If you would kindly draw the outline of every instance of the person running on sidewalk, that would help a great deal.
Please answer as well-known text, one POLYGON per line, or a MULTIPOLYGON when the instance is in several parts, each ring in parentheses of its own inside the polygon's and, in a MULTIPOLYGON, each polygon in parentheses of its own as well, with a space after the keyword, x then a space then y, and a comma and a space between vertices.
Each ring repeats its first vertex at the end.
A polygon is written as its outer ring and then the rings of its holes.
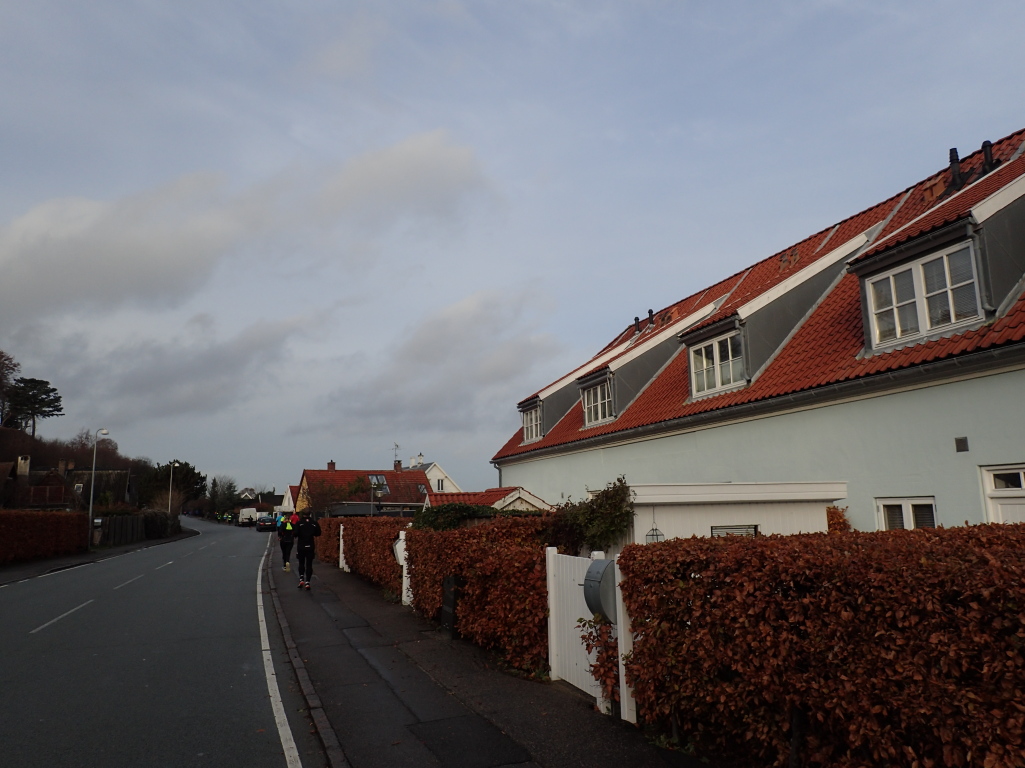
POLYGON ((290 556, 293 545, 296 526, 292 522, 291 516, 286 513, 281 515, 278 522, 277 531, 282 554, 283 564, 283 570, 289 573, 291 569, 290 562, 290 556))
POLYGON ((296 549, 299 577, 299 588, 309 590, 311 587, 310 582, 312 578, 312 564, 314 553, 314 539, 322 534, 321 525, 312 517, 310 509, 304 509, 296 529, 296 549))

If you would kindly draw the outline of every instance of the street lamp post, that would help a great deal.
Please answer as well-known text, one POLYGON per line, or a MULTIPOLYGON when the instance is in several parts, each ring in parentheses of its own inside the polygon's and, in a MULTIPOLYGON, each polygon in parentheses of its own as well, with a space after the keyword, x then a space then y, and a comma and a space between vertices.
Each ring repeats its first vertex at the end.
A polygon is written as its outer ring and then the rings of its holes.
POLYGON ((94 435, 94 446, 92 467, 90 485, 89 506, 87 524, 87 532, 86 551, 91 550, 91 544, 93 521, 93 504, 96 466, 97 446, 99 435, 108 435, 109 431, 105 428, 97 429, 94 435))
POLYGON ((168 516, 170 519, 171 513, 171 502, 173 491, 173 469, 181 465, 177 462, 171 462, 170 467, 169 495, 168 500, 168 516))

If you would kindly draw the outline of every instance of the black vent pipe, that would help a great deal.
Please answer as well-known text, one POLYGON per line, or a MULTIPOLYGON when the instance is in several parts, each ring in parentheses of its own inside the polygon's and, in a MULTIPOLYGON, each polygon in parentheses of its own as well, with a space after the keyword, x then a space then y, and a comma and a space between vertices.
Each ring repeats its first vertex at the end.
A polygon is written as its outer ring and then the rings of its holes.
POLYGON ((653 314, 654 314, 652 309, 648 309, 648 322, 649 326, 654 325, 654 319, 653 314))
POLYGON ((961 173, 959 156, 957 148, 951 148, 949 151, 951 178, 951 187, 955 189, 961 189, 964 183, 961 173))

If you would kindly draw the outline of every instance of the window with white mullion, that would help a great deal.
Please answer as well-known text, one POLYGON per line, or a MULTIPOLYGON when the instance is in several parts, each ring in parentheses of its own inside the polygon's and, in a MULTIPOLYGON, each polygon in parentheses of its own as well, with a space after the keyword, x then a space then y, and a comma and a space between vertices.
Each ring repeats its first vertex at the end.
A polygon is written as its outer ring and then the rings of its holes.
POLYGON ((933 254, 912 264, 903 266, 885 275, 868 281, 868 291, 874 326, 874 340, 876 344, 884 345, 907 338, 913 338, 922 334, 923 330, 931 330, 968 322, 980 316, 976 277, 970 244, 964 243, 937 254, 933 254))
POLYGON ((739 332, 728 335, 691 349, 691 368, 695 395, 739 384, 745 380, 741 339, 739 332))
POLYGON ((935 500, 929 496, 922 498, 898 499, 877 499, 880 527, 885 530, 894 530, 918 528, 936 528, 935 500))
POLYGON ((523 438, 524 442, 538 440, 542 437, 541 422, 541 409, 538 407, 522 412, 523 426, 523 438))
POLYGON ((609 383, 606 381, 583 391, 583 404, 585 419, 585 427, 612 418, 611 389, 609 383))

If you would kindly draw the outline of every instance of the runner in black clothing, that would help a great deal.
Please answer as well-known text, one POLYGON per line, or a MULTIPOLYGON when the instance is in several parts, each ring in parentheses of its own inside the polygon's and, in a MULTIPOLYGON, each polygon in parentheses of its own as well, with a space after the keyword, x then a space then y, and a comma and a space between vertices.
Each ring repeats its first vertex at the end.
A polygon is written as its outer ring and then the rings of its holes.
POLYGON ((296 552, 298 564, 299 582, 299 588, 309 590, 311 587, 310 583, 312 576, 312 564, 314 553, 314 538, 323 534, 319 522, 312 518, 309 509, 303 511, 299 522, 296 527, 296 552))
POLYGON ((282 553, 283 565, 283 571, 288 572, 291 570, 290 565, 290 556, 293 545, 295 530, 296 525, 292 521, 291 517, 286 513, 281 516, 278 523, 277 532, 282 553))

